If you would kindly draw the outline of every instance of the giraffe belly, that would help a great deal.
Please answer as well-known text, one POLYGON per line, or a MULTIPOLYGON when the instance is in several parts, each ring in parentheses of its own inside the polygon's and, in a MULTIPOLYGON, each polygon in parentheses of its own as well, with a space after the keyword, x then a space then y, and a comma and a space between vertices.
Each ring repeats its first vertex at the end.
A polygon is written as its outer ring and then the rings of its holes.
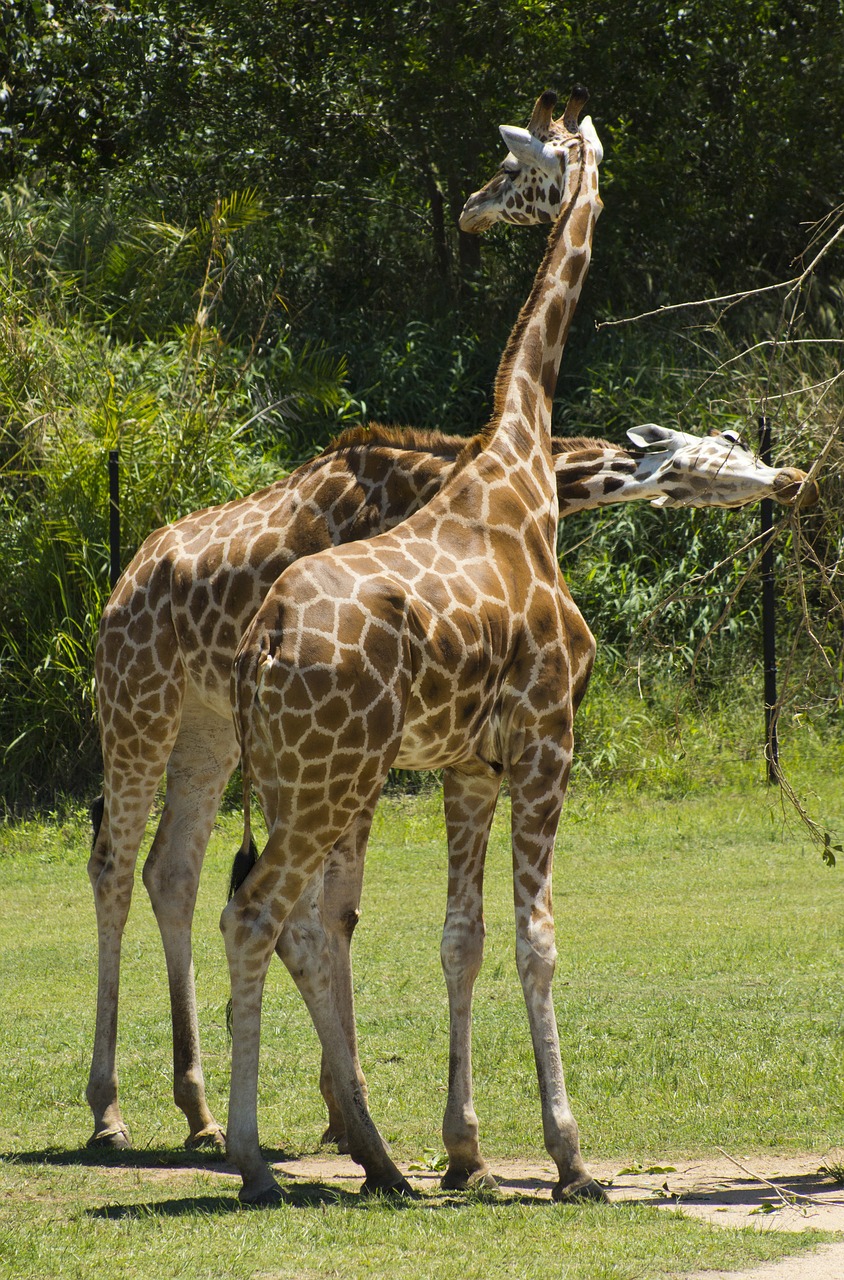
POLYGON ((481 768, 484 772, 499 765, 498 735, 494 729, 497 719, 490 708, 482 708, 477 700, 466 697, 449 706, 433 709, 429 707, 419 708, 415 715, 412 704, 405 719, 399 751, 393 763, 394 767, 411 770, 428 770, 461 765, 470 769, 481 768))

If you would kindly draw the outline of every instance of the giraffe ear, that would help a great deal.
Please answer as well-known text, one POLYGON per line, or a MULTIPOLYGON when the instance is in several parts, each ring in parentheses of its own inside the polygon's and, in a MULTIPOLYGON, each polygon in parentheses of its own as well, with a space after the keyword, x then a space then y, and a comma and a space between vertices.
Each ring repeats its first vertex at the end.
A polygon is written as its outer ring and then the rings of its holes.
POLYGON ((596 158, 596 162, 599 166, 603 159, 603 147, 593 123, 591 116, 587 116, 581 121, 580 128, 581 133, 586 140, 591 144, 595 152, 596 158))
POLYGON ((670 429, 654 423, 646 423, 634 428, 628 429, 626 433, 631 442, 641 448, 646 449, 660 444, 665 445, 678 434, 670 429))
POLYGON ((559 175, 561 158, 557 151, 551 146, 534 137, 528 130, 512 126, 500 126, 500 132, 505 144, 516 158, 524 165, 537 168, 551 177, 559 175))

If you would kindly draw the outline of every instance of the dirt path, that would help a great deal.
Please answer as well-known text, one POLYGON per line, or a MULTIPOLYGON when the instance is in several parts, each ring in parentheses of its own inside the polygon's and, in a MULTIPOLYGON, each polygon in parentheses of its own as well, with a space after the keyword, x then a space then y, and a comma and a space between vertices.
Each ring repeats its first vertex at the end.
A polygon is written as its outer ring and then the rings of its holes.
MULTIPOLYGON (((598 1179, 611 1185, 608 1194, 613 1203, 645 1201, 659 1208, 678 1210, 720 1227, 750 1226, 764 1231, 801 1232, 809 1229, 844 1233, 844 1188, 821 1174, 818 1154, 771 1157, 741 1157, 679 1162, 677 1166, 625 1171, 616 1165, 589 1163, 598 1179)), ((703 1272, 683 1280, 844 1280, 844 1239, 805 1255, 745 1272, 703 1272)), ((292 1180, 335 1182, 353 1187, 362 1181, 362 1171, 348 1158, 329 1154, 276 1163, 277 1172, 292 1180)), ((553 1165, 496 1160, 493 1167, 502 1194, 549 1198, 554 1175, 553 1165)), ((440 1176, 432 1171, 404 1170, 413 1185, 433 1192, 440 1176)))

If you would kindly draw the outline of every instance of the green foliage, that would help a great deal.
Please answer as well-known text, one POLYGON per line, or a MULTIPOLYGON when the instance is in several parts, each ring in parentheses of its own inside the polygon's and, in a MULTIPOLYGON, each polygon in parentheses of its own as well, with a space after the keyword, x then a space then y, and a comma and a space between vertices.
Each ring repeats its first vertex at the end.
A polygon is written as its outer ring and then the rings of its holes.
MULTIPOLYGON (((84 786, 95 761, 89 661, 106 582, 106 451, 122 449, 124 562, 150 528, 194 508, 242 493, 313 454, 336 428, 360 416, 471 433, 486 422, 497 361, 543 249, 544 229, 495 228, 482 242, 457 230, 461 204, 503 157, 497 125, 524 122, 539 91, 586 82, 606 153, 594 263, 565 356, 555 409, 558 430, 622 439, 630 424, 659 419, 693 430, 741 426, 754 440, 760 412, 772 418, 778 461, 803 466, 822 454, 823 504, 777 531, 781 656, 795 712, 841 715, 844 668, 841 301, 844 296, 838 156, 844 125, 844 29, 841 0, 784 6, 757 0, 717 7, 695 0, 670 14, 652 0, 611 7, 589 0, 574 13, 520 0, 333 4, 329 13, 302 0, 264 7, 237 0, 211 8, 188 0, 11 1, 0 9, 0 39, 6 55, 0 88, 0 469, 0 582, 5 804, 31 800, 45 776, 53 787, 84 786), (797 260, 813 269, 796 294, 777 289, 734 307, 659 313, 634 326, 608 326, 606 318, 795 277, 797 260)), ((753 513, 661 513, 634 507, 567 522, 561 534, 562 563, 585 615, 617 668, 695 678, 697 692, 712 700, 737 669, 755 672, 757 615, 753 513)), ((638 712, 624 714, 624 735, 637 739, 638 712)))
POLYGON ((93 651, 100 614, 108 594, 108 454, 119 448, 121 472, 121 540, 124 565, 149 531, 189 511, 235 497, 268 482, 310 452, 356 408, 343 388, 344 364, 317 348, 296 345, 279 317, 268 317, 252 338, 227 335, 215 311, 235 272, 234 237, 253 220, 258 205, 249 193, 219 202, 208 220, 183 233, 148 221, 125 229, 101 210, 32 198, 24 190, 5 202, 8 213, 0 260, 4 305, 0 326, 0 620, 0 653, 5 688, 0 726, 4 747, 5 804, 30 803, 35 796, 90 787, 97 756, 92 695, 93 651), (174 318, 175 299, 193 304, 194 315, 174 318), (162 241, 174 245, 173 255, 159 254, 162 241))

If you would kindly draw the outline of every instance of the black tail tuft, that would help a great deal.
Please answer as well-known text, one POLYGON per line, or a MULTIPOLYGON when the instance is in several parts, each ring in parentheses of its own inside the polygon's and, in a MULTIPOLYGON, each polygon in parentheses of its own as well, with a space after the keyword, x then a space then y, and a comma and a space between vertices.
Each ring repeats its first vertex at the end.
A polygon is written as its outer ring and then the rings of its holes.
POLYGON ((257 860, 258 854, 254 840, 250 836, 248 846, 241 845, 234 859, 231 873, 228 898, 232 898, 240 886, 245 880, 257 860))
POLYGON ((100 794, 91 804, 89 808, 89 814, 92 825, 92 851, 96 842, 104 815, 104 795, 100 794))

